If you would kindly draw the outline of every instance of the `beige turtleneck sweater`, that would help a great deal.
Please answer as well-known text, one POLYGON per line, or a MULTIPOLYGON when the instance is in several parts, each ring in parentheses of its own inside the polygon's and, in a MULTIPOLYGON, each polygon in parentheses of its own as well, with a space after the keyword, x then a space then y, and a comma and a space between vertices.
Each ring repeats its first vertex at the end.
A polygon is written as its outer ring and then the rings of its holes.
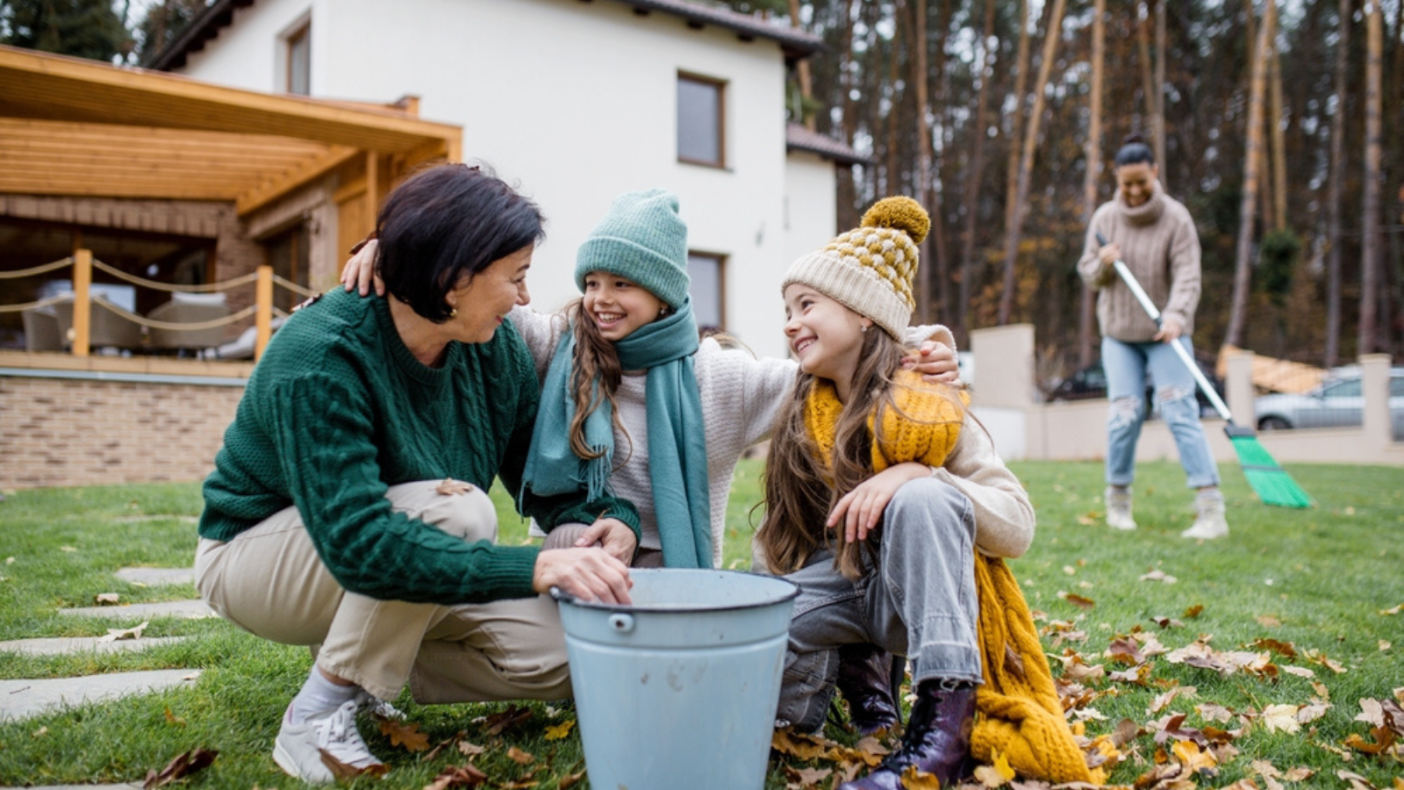
POLYGON ((1097 231, 1119 246, 1123 260, 1165 318, 1180 323, 1186 335, 1193 333, 1193 318, 1201 292, 1200 246, 1195 224, 1183 204, 1164 194, 1157 181, 1150 199, 1139 207, 1128 207, 1119 193, 1115 199, 1100 206, 1093 215, 1086 235, 1084 253, 1078 264, 1079 273, 1088 285, 1098 291, 1097 313, 1102 335, 1126 342, 1150 342, 1158 330, 1112 267, 1102 265, 1098 256, 1097 231))

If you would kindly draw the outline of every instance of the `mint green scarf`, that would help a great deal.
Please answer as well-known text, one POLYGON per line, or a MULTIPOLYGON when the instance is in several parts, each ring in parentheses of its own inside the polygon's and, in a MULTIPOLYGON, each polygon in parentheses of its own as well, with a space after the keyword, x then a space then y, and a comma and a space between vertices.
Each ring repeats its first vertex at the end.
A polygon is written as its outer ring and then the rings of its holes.
MULTIPOLYGON (((694 355, 698 348, 698 332, 689 297, 675 313, 642 327, 615 344, 623 371, 647 370, 646 387, 647 442, 655 514, 666 567, 711 568, 712 546, 707 459, 701 401, 694 371, 694 355)), ((576 456, 570 448, 569 428, 577 407, 572 397, 574 331, 568 327, 556 350, 543 386, 542 397, 523 478, 523 489, 545 496, 585 491, 591 501, 604 494, 613 465, 614 441, 612 409, 606 399, 585 421, 584 438, 590 449, 604 452, 599 458, 587 461, 576 456)))

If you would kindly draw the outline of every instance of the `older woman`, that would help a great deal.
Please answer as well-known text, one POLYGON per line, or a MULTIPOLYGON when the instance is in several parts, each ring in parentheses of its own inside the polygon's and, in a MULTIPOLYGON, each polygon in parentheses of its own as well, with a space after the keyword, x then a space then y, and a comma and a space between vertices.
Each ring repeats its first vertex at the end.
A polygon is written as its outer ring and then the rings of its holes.
MULTIPOLYGON (((281 329, 252 375, 206 487, 196 564, 197 587, 214 610, 254 634, 277 642, 312 646, 317 658, 308 679, 286 710, 274 750, 275 761, 289 774, 314 782, 333 781, 329 760, 357 770, 383 770, 356 731, 355 716, 360 704, 396 697, 407 680, 419 702, 566 697, 570 693, 565 651, 555 604, 541 595, 554 585, 576 595, 618 603, 629 600, 627 566, 597 547, 542 551, 530 546, 495 546, 497 516, 486 491, 496 475, 517 491, 539 398, 533 363, 519 335, 503 317, 529 299, 524 279, 542 231, 539 209, 498 179, 475 168, 447 164, 418 174, 391 192, 377 221, 386 299, 367 299, 335 290, 297 312, 281 329)), ((618 519, 638 534, 638 515, 631 503, 609 497, 593 501, 574 496, 524 499, 522 510, 545 524, 618 519)))

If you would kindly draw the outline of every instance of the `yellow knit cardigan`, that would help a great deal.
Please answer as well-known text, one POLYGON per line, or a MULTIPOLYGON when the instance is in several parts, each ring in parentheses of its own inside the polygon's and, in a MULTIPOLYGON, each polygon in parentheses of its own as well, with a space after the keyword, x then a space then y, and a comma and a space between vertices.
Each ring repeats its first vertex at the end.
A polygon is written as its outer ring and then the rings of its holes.
MULTIPOLYGON (((1021 776, 1053 782, 1105 782, 1104 772, 1090 770, 1068 727, 1031 615, 1016 579, 1003 560, 975 551, 975 578, 979 603, 979 634, 984 684, 976 690, 977 715, 971 738, 971 753, 977 760, 991 764, 1001 754, 1021 776)), ((898 409, 883 414, 884 442, 873 441, 872 462, 875 473, 901 462, 912 461, 934 467, 942 466, 956 445, 963 420, 963 407, 941 388, 928 384, 913 371, 898 371, 893 395, 898 409)), ((832 457, 837 419, 843 408, 831 383, 818 381, 803 406, 806 427, 826 465, 832 457)), ((870 430, 875 426, 875 415, 869 417, 870 430)))

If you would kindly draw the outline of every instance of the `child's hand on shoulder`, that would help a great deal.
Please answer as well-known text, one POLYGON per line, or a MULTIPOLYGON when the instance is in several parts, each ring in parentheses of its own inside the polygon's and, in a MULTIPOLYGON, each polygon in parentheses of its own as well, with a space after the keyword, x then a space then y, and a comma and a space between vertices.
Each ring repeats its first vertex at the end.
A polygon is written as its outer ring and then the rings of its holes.
POLYGON ((958 359, 954 350, 942 343, 932 340, 925 340, 915 352, 902 358, 901 363, 904 368, 914 370, 922 375, 928 383, 952 385, 959 383, 958 359))

